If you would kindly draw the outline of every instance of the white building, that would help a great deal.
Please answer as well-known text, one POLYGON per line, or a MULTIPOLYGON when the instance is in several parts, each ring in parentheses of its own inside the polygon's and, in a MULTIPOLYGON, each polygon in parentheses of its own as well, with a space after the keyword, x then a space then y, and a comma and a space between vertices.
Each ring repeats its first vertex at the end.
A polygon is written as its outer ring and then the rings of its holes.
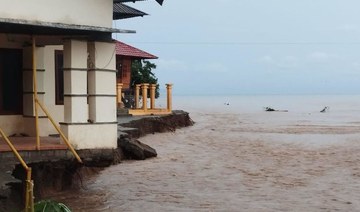
MULTIPOLYGON (((121 31, 112 28, 114 2, 125 2, 129 0, 32 0, 28 1, 16 0, 1 0, 0 15, 0 126, 8 135, 24 133, 30 136, 36 136, 35 122, 34 89, 33 70, 36 70, 37 97, 44 104, 73 146, 77 149, 106 148, 117 148, 116 88, 115 45, 111 37, 112 33, 116 33, 121 31)), ((46 115, 39 109, 39 130, 40 136, 46 136, 57 133, 46 115)))

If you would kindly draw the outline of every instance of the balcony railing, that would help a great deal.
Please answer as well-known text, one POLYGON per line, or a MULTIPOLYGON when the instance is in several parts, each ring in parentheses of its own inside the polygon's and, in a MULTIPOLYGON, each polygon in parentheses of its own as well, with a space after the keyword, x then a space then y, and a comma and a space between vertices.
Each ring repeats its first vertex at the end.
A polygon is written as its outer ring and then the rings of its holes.
MULTIPOLYGON (((167 94, 167 107, 165 108, 156 108, 155 105, 155 100, 156 84, 152 84, 144 83, 143 84, 139 84, 135 85, 134 98, 134 103, 133 107, 127 112, 132 115, 162 115, 171 114, 172 112, 172 84, 166 84, 167 94), (148 89, 150 92, 150 106, 148 106, 148 89), (140 90, 142 91, 141 94, 142 104, 140 108, 140 90)), ((122 83, 118 83, 117 86, 117 101, 118 107, 123 107, 122 96, 122 83)))

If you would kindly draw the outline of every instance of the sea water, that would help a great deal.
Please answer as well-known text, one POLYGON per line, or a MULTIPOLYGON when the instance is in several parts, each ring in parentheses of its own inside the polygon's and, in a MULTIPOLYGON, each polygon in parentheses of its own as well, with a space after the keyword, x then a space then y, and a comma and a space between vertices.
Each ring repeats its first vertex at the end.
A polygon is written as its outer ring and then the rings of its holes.
MULTIPOLYGON (((287 110, 290 112, 320 112, 326 105, 330 108, 332 112, 353 112, 360 111, 360 95, 236 95, 228 96, 173 96, 173 108, 194 111, 221 112, 225 112, 242 113, 263 111, 265 107, 269 107, 280 110, 287 110)), ((161 97, 159 101, 160 106, 166 106, 164 97, 161 97)))

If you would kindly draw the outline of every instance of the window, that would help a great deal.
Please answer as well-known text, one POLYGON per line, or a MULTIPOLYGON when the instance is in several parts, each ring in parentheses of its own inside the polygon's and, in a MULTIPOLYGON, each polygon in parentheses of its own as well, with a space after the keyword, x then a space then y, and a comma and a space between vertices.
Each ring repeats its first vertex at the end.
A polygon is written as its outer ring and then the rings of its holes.
POLYGON ((22 49, 0 49, 0 115, 7 115, 22 114, 22 92, 23 94, 22 87, 22 49))
POLYGON ((63 51, 61 50, 55 50, 55 101, 56 105, 63 105, 64 103, 64 80, 63 61, 63 51))

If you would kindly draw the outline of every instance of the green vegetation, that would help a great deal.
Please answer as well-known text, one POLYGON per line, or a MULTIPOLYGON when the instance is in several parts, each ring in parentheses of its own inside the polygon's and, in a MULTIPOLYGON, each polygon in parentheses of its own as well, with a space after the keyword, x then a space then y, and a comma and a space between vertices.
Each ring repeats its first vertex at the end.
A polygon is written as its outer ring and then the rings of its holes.
POLYGON ((44 200, 37 202, 34 207, 34 211, 37 212, 71 212, 71 211, 68 207, 61 203, 58 203, 54 201, 50 200, 44 200))
MULTIPOLYGON (((156 90, 155 97, 157 98, 160 96, 159 89, 158 79, 152 71, 152 70, 157 68, 155 64, 145 60, 135 60, 132 62, 131 73, 131 87, 133 87, 137 84, 146 83, 152 84, 156 84, 156 90)), ((150 97, 149 94, 148 92, 148 97, 150 97)))

